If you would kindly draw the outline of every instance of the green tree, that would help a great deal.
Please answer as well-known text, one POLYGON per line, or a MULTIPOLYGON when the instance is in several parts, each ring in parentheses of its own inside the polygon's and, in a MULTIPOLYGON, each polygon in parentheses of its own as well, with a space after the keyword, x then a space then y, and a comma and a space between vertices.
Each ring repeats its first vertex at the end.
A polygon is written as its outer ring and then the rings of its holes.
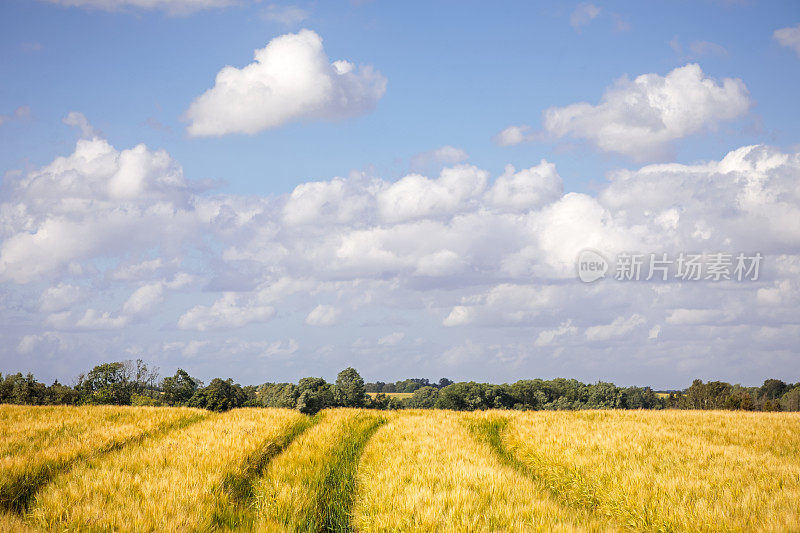
POLYGON ((30 372, 26 375, 19 374, 12 376, 13 382, 11 389, 11 398, 13 403, 24 405, 40 405, 46 403, 46 386, 38 382, 30 372))
POLYGON ((431 386, 427 386, 416 390, 408 401, 408 407, 422 409, 430 409, 435 407, 439 392, 437 388, 431 386))
POLYGON ((130 405, 134 387, 131 382, 129 370, 124 362, 112 362, 95 366, 89 373, 79 379, 78 389, 81 395, 81 399, 84 403, 101 404, 130 405))
POLYGON ((182 405, 187 405, 191 398, 202 385, 202 382, 192 377, 184 369, 178 369, 174 376, 164 378, 161 384, 161 388, 163 392, 164 402, 171 406, 182 405))
POLYGON ((515 400, 514 408, 522 410, 541 410, 548 401, 544 383, 541 379, 536 379, 532 380, 520 380, 511 385, 511 392, 515 400))
POLYGON ((61 385, 57 380, 49 387, 48 391, 49 403, 56 405, 75 405, 79 403, 80 399, 80 393, 73 387, 61 385))
POLYGON ((385 383, 381 381, 377 381, 373 383, 365 383, 365 391, 369 393, 378 393, 382 392, 383 387, 385 383))
POLYGON ((215 377, 207 387, 200 389, 194 394, 189 402, 189 406, 207 409, 213 411, 221 412, 242 406, 246 400, 246 395, 238 384, 235 384, 232 379, 223 380, 215 377))
POLYGON ((364 406, 366 398, 364 381, 358 372, 351 367, 343 370, 338 374, 335 385, 335 399, 338 406, 359 408, 364 406))
POLYGON ((485 387, 481 384, 474 382, 459 382, 447 386, 440 390, 437 398, 436 407, 442 409, 458 410, 469 411, 487 409, 493 406, 487 399, 485 387))
POLYGON ((621 403, 620 407, 628 409, 658 409, 663 408, 665 401, 661 401, 654 391, 649 387, 635 387, 622 388, 620 392, 621 396, 621 403))
POLYGON ((299 395, 297 386, 290 383, 265 383, 258 388, 258 395, 261 405, 265 407, 286 408, 295 408, 297 404, 297 400, 299 395))
POLYGON ((781 380, 775 379, 767 379, 760 388, 759 392, 760 392, 759 396, 769 400, 779 399, 788 389, 787 384, 781 380))
POLYGON ((390 403, 390 398, 384 393, 379 392, 369 397, 367 403, 367 407, 371 409, 384 410, 389 409, 390 403))
POLYGON ((605 382, 599 382, 595 384, 588 386, 588 399, 586 407, 593 409, 611 409, 623 406, 623 400, 621 392, 614 384, 605 382))
POLYGON ((787 392, 783 395, 780 401, 781 407, 783 411, 800 411, 800 386, 796 386, 787 392))
POLYGON ((326 408, 335 405, 335 400, 332 388, 323 378, 307 377, 300 380, 298 384, 298 398, 296 408, 301 412, 305 414, 315 414, 319 411, 326 408))

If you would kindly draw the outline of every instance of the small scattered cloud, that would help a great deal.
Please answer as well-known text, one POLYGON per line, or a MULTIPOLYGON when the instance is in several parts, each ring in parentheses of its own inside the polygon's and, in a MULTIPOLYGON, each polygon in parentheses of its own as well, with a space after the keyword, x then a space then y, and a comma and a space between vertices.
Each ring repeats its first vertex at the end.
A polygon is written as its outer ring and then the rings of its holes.
POLYGON ((578 328, 572 325, 571 319, 563 322, 555 329, 544 330, 540 332, 534 344, 536 347, 544 347, 552 344, 559 338, 567 336, 573 336, 578 333, 578 328))
POLYGON ((166 352, 175 351, 179 351, 185 357, 192 358, 197 356, 209 346, 211 342, 204 340, 193 340, 186 342, 180 341, 163 343, 162 350, 166 352))
POLYGON ((693 309, 680 308, 667 311, 666 323, 673 325, 700 324, 704 324, 715 323, 725 318, 727 314, 721 310, 713 309, 693 309))
POLYGON ((157 282, 143 285, 134 291, 123 306, 123 313, 130 315, 137 315, 148 312, 157 304, 163 300, 164 288, 164 284, 157 282))
POLYGON ((443 325, 448 327, 461 326, 472 323, 476 318, 476 311, 472 307, 460 305, 454 307, 448 315, 443 321, 443 325))
POLYGON ((323 327, 336 325, 340 312, 335 307, 328 305, 320 304, 312 310, 306 317, 305 322, 307 325, 316 326, 321 326, 323 327))
POLYGON ((31 114, 31 108, 27 105, 16 108, 14 112, 10 114, 0 114, 0 125, 12 121, 24 121, 30 118, 31 114))
POLYGON ((124 327, 130 322, 130 317, 123 315, 114 315, 109 312, 101 312, 94 309, 87 309, 81 318, 78 319, 74 326, 76 329, 97 330, 116 330, 124 327))
POLYGON ((425 170, 437 166, 447 166, 456 164, 467 160, 469 156, 463 149, 453 147, 453 146, 446 145, 434 150, 423 152, 412 157, 411 162, 411 168, 416 171, 425 170))
POLYGON ((62 122, 66 125, 77 128, 80 132, 82 138, 90 139, 101 135, 97 130, 96 131, 82 112, 72 111, 65 116, 62 122))
POLYGON ((39 335, 25 335, 20 341, 17 346, 17 352, 24 355, 33 352, 39 339, 39 335))
POLYGON ((151 275, 166 265, 160 257, 156 258, 135 263, 119 265, 111 274, 111 278, 118 280, 138 280, 151 275))
POLYGON ((773 37, 779 44, 792 50, 800 57, 800 23, 797 26, 778 29, 773 33, 773 37))
POLYGON ((287 341, 274 341, 263 347, 259 354, 261 357, 274 358, 283 358, 292 356, 299 350, 299 343, 294 339, 290 339, 287 341))
POLYGON ((401 332, 394 332, 378 339, 377 344, 380 346, 385 346, 387 347, 394 346, 401 342, 405 337, 405 333, 401 332))
POLYGON ((493 141, 500 146, 510 146, 519 144, 530 141, 535 140, 535 135, 532 135, 530 126, 522 124, 524 125, 516 125, 507 127, 493 137, 493 141))
POLYGON ((37 42, 24 42, 19 45, 20 50, 27 52, 36 52, 40 51, 44 49, 44 47, 41 43, 37 42))
POLYGON ((600 8, 591 3, 584 2, 577 5, 570 16, 570 24, 575 31, 579 32, 600 14, 601 10, 600 8))
POLYGON ((721 45, 709 41, 699 40, 691 41, 685 48, 677 35, 670 40, 669 45, 681 60, 695 60, 704 57, 727 57, 728 53, 727 49, 721 45))
POLYGON ((294 26, 301 23, 309 17, 309 13, 305 10, 296 6, 286 5, 271 4, 261 11, 261 17, 265 20, 279 23, 286 26, 294 26))
POLYGON ((690 49, 694 55, 699 57, 708 55, 727 56, 728 52, 726 48, 718 44, 707 41, 692 41, 689 46, 690 49))
POLYGON ((630 30, 631 26, 629 22, 625 20, 622 16, 616 13, 610 13, 611 18, 613 23, 613 30, 616 32, 625 32, 630 30))
POLYGON ((638 314, 634 314, 627 318, 623 317, 618 317, 611 324, 594 326, 587 328, 585 332, 586 339, 589 341, 605 341, 626 335, 645 323, 646 319, 642 316, 638 314))
POLYGON ((242 327, 250 323, 267 321, 274 316, 275 312, 273 307, 250 302, 243 302, 233 293, 227 293, 210 306, 198 305, 189 310, 178 319, 178 327, 182 329, 202 331, 212 329, 225 329, 242 327))
POLYGON ((56 286, 46 289, 42 294, 39 302, 41 311, 47 313, 58 312, 68 308, 80 300, 83 292, 81 288, 67 283, 61 283, 56 286))
POLYGON ((148 127, 156 131, 162 131, 168 133, 172 131, 171 127, 163 123, 156 118, 151 116, 146 119, 143 124, 148 127))
POLYGON ((163 11, 170 15, 187 15, 199 11, 207 9, 228 7, 236 4, 236 0, 39 0, 65 7, 72 7, 113 12, 124 11, 129 9, 146 11, 155 10, 163 11))

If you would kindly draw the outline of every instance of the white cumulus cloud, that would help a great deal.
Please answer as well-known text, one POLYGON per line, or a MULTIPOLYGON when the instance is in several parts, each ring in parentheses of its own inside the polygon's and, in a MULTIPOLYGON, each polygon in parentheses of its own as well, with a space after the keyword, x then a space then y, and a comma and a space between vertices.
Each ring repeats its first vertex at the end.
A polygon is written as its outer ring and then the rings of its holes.
POLYGON ((254 62, 240 69, 232 66, 226 66, 217 74, 214 87, 195 99, 185 114, 189 124, 186 131, 193 136, 217 136, 235 133, 253 134, 297 120, 334 120, 357 116, 372 110, 385 92, 386 78, 369 66, 357 66, 345 60, 330 62, 324 51, 321 37, 313 31, 303 30, 295 34, 288 34, 274 38, 263 48, 255 51, 254 62))
POLYGON ((599 104, 579 103, 547 109, 544 113, 544 129, 556 138, 569 136, 586 139, 604 151, 619 153, 637 159, 662 157, 669 152, 672 142, 690 135, 713 129, 721 122, 741 117, 748 111, 750 104, 749 92, 740 79, 724 78, 720 83, 705 76, 698 64, 689 64, 672 71, 665 76, 654 74, 640 75, 632 81, 623 78, 607 89, 599 104))

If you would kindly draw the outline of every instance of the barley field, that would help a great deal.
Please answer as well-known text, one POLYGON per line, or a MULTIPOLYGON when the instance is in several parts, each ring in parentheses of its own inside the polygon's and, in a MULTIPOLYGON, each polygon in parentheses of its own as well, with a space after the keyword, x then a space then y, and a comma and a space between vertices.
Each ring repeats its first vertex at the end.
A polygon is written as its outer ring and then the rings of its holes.
POLYGON ((796 413, 761 413, 681 411, 475 412, 408 410, 394 412, 351 409, 329 409, 311 417, 283 409, 239 409, 223 413, 174 408, 132 407, 0 407, 0 531, 442 531, 697 531, 800 531, 800 416, 796 413))

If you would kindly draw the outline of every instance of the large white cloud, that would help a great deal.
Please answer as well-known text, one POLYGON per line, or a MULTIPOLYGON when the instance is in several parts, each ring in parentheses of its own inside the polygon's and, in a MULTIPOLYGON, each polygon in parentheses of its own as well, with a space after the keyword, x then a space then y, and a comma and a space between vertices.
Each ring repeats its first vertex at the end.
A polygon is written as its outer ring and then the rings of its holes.
POLYGON ((58 158, 48 165, 24 175, 15 183, 10 184, 11 191, 0 205, 0 235, 3 239, 0 249, 0 281, 30 282, 67 267, 74 262, 98 255, 144 250, 154 247, 162 247, 166 253, 180 247, 181 241, 199 230, 197 215, 191 204, 193 189, 184 178, 182 170, 165 151, 150 151, 144 144, 119 152, 102 138, 80 139, 73 154, 58 158))
POLYGON ((385 91, 387 79, 369 66, 357 66, 345 60, 330 62, 324 51, 321 37, 313 31, 303 30, 295 34, 287 34, 273 39, 263 48, 255 51, 254 62, 240 69, 227 65, 217 74, 214 87, 195 99, 184 116, 190 123, 186 131, 193 136, 216 136, 234 133, 252 134, 298 120, 334 120, 357 116, 372 110, 385 91))
MULTIPOLYGON (((620 153, 638 160, 661 158, 670 152, 674 141, 695 134, 715 129, 720 123, 741 117, 748 111, 751 101, 745 84, 740 79, 724 78, 719 82, 705 76, 698 64, 687 64, 663 76, 653 73, 640 75, 633 80, 623 78, 607 89, 599 104, 580 103, 546 109, 543 115, 543 126, 546 133, 556 138, 570 137, 585 139, 603 151, 620 153)), ((527 130, 527 126, 512 126, 502 131, 495 139, 501 145, 517 144, 534 138, 527 130)))
POLYGON ((692 165, 671 164, 646 166, 636 171, 620 171, 611 175, 611 182, 599 195, 600 201, 615 211, 625 212, 630 225, 640 227, 645 224, 662 227, 659 235, 663 246, 676 247, 690 243, 698 249, 725 248, 734 243, 741 247, 768 252, 795 251, 800 238, 800 227, 796 222, 800 217, 800 188, 798 182, 800 159, 797 154, 787 154, 768 146, 746 146, 728 153, 722 160, 692 165))

